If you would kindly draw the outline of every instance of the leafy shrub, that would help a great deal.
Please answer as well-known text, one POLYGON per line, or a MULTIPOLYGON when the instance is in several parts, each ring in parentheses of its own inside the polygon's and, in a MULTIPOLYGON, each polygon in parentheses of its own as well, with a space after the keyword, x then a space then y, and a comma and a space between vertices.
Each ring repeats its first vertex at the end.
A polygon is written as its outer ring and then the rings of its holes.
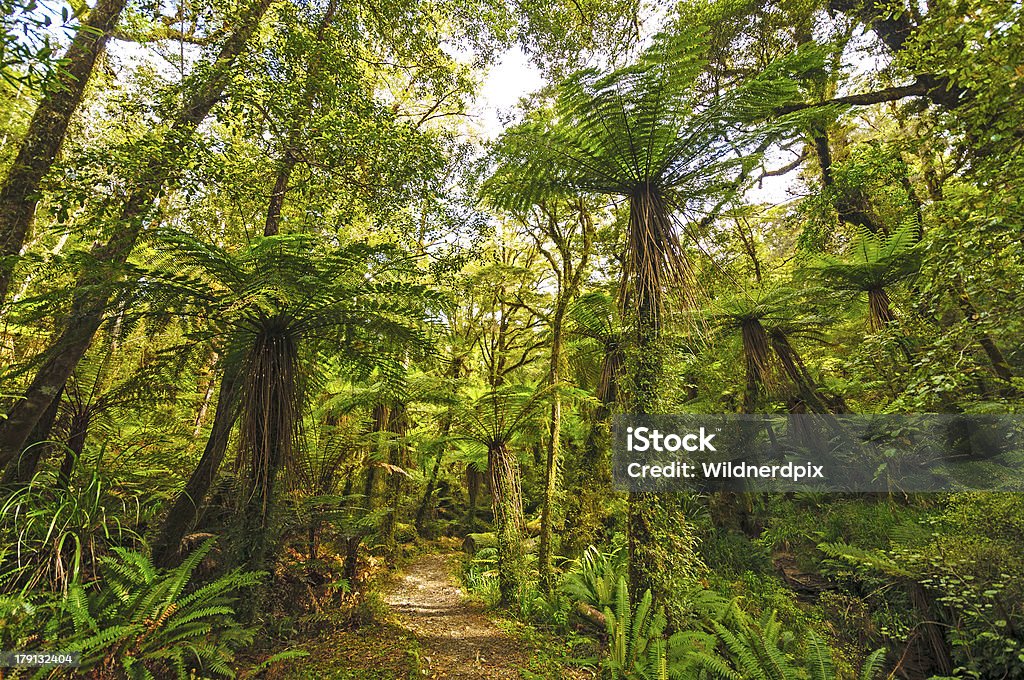
POLYGON ((483 548, 474 555, 466 569, 464 579, 469 592, 480 597, 490 606, 494 606, 500 601, 500 595, 498 579, 498 557, 496 548, 483 548))
MULTIPOLYGON (((710 631, 689 631, 677 634, 670 641, 670 646, 680 657, 672 666, 680 676, 693 680, 836 680, 838 676, 829 647, 817 633, 810 631, 805 635, 803 650, 797 643, 795 635, 781 624, 774 610, 767 610, 755 619, 740 607, 738 597, 713 609, 713 618, 706 623, 710 631)), ((872 653, 864 663, 858 676, 862 680, 874 680, 881 672, 886 650, 880 649, 872 653)))
POLYGON ((616 587, 615 610, 605 607, 608 642, 608 650, 602 661, 602 667, 610 678, 628 680, 663 680, 669 678, 667 646, 664 635, 666 619, 662 608, 654 608, 650 590, 646 591, 640 603, 632 610, 625 578, 620 576, 616 587))

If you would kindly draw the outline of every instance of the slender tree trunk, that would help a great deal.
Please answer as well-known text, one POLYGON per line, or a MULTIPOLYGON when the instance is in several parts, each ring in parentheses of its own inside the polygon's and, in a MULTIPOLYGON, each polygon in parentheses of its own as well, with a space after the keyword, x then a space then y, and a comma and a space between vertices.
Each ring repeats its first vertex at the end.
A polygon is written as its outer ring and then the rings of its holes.
POLYGON ((24 243, 40 197, 40 184, 53 165, 62 146, 72 117, 80 105, 96 62, 119 19, 127 0, 99 0, 78 29, 71 43, 61 59, 62 64, 53 82, 45 83, 43 97, 36 109, 14 162, 0 186, 0 308, 4 304, 12 278, 15 261, 24 243))
POLYGON ((280 228, 281 216, 291 174, 298 160, 298 156, 287 149, 276 173, 275 182, 270 199, 265 223, 264 236, 273 236, 279 234, 280 228))
POLYGON ((552 320, 552 340, 550 361, 551 383, 555 388, 552 398, 550 422, 550 435, 547 449, 545 485, 541 519, 541 529, 539 545, 539 572, 541 589, 549 593, 553 591, 555 583, 552 561, 553 521, 553 512, 558 486, 558 467, 560 463, 561 429, 561 417, 562 403, 558 391, 561 379, 563 324, 566 300, 559 299, 552 320))
POLYGON ((607 452, 611 438, 609 422, 613 409, 618 400, 618 384, 623 362, 622 352, 618 342, 606 342, 602 364, 602 371, 596 395, 599 404, 593 411, 586 441, 584 447, 584 455, 589 467, 595 471, 595 479, 604 484, 611 483, 611 472, 607 452))
POLYGON ((211 68, 202 70, 209 77, 198 85, 142 171, 137 186, 128 198, 121 212, 118 226, 108 242, 93 249, 92 258, 99 264, 85 268, 77 283, 67 326, 45 353, 45 357, 26 393, 0 425, 0 465, 5 465, 19 453, 33 429, 88 348, 101 323, 111 295, 112 288, 148 221, 159 193, 177 172, 177 162, 197 128, 220 98, 231 76, 234 63, 256 30, 263 15, 274 0, 255 0, 225 43, 211 68))
POLYGON ((999 378, 1006 383, 1010 383, 1014 377, 1012 368, 1000 349, 991 337, 981 326, 980 315, 971 300, 966 289, 961 282, 955 293, 959 305, 966 319, 975 330, 977 339, 991 363, 994 371, 999 378))
MULTIPOLYGON (((440 441, 428 483, 416 515, 415 524, 417 533, 422 536, 428 510, 431 506, 433 494, 436 488, 441 465, 447 446, 446 439, 450 433, 452 422, 452 413, 449 407, 440 426, 440 441)), ((460 379, 463 357, 455 357, 452 362, 451 371, 451 378, 455 381, 460 379)))
POLYGON ((434 460, 430 476, 423 496, 417 510, 415 521, 415 527, 418 535, 423 536, 427 516, 427 512, 431 505, 433 495, 436 488, 440 470, 446 447, 444 440, 447 437, 450 430, 450 419, 445 419, 440 432, 442 441, 438 443, 438 450, 434 460))
POLYGON ((475 531, 476 527, 476 517, 479 493, 482 483, 482 473, 476 470, 472 464, 467 464, 466 469, 466 475, 468 498, 468 506, 466 518, 466 527, 467 533, 471 533, 475 531))
MULTIPOLYGON (((379 403, 374 406, 372 417, 373 432, 377 434, 377 453, 382 453, 387 443, 387 424, 389 417, 389 410, 387 404, 379 403)), ((367 514, 373 511, 376 503, 376 486, 378 466, 371 462, 366 471, 363 494, 364 498, 364 505, 367 514)))
POLYGON ((488 458, 495 531, 497 536, 500 604, 506 606, 513 604, 521 597, 526 575, 525 553, 524 546, 525 527, 518 461, 506 444, 498 443, 489 447, 488 458))
POLYGON ((170 566, 176 561, 183 539, 195 522, 198 513, 224 459, 231 431, 237 417, 237 400, 240 388, 240 381, 236 366, 226 366, 222 375, 212 427, 201 458, 182 491, 178 494, 165 518, 152 544, 153 562, 160 566, 170 566))
POLYGON ((346 547, 346 555, 344 565, 343 575, 350 585, 354 585, 357 576, 358 558, 359 547, 363 537, 360 535, 346 537, 345 541, 346 547))
POLYGON ((215 381, 211 375, 208 380, 201 405, 194 422, 193 433, 193 440, 198 438, 205 424, 206 419, 210 404, 211 404, 215 387, 215 381))
POLYGON ((395 437, 395 441, 389 443, 389 453, 388 460, 391 467, 389 471, 388 488, 389 511, 386 517, 383 533, 387 551, 392 557, 397 554, 396 532, 398 520, 398 511, 400 503, 405 475, 404 469, 407 464, 406 456, 407 452, 405 438, 408 428, 408 413, 406 403, 395 403, 391 409, 388 424, 389 432, 395 437))
POLYGON ((582 240, 578 263, 572 245, 572 231, 561 229, 555 210, 547 211, 549 215, 547 234, 558 250, 560 261, 541 247, 542 252, 552 265, 558 284, 554 311, 551 322, 552 338, 549 374, 554 391, 552 397, 549 439, 547 452, 545 486, 541 522, 541 530, 539 550, 539 572, 541 589, 549 593, 554 590, 555 580, 552 559, 553 552, 554 516, 559 480, 559 470, 561 454, 561 434, 562 404, 560 390, 563 372, 563 343, 565 314, 570 302, 578 293, 589 257, 594 232, 593 223, 582 199, 578 199, 576 205, 582 240))
POLYGON ((58 487, 65 489, 69 486, 75 467, 83 452, 91 419, 91 414, 88 406, 84 406, 81 410, 74 414, 70 420, 68 437, 64 456, 58 476, 58 487))

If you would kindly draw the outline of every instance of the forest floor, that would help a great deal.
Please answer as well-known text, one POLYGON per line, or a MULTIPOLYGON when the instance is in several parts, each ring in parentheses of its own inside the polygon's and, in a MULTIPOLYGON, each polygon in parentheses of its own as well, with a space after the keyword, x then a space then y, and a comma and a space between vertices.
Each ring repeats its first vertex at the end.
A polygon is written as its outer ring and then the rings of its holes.
POLYGON ((420 644, 420 662, 429 677, 474 680, 478 679, 517 680, 522 677, 518 669, 529 667, 530 657, 527 650, 505 634, 477 607, 467 601, 461 588, 454 583, 451 574, 452 562, 443 555, 426 554, 408 565, 404 574, 385 598, 398 615, 404 626, 415 634, 420 644))
POLYGON ((309 656, 291 663, 283 676, 290 679, 312 677, 341 680, 404 680, 408 678, 432 678, 450 680, 578 680, 595 677, 592 673, 563 665, 566 654, 559 651, 557 643, 523 624, 500 618, 488 612, 482 603, 467 597, 454 576, 458 568, 458 555, 432 552, 414 558, 382 591, 386 608, 379 620, 352 630, 325 631, 319 639, 303 645, 309 656))

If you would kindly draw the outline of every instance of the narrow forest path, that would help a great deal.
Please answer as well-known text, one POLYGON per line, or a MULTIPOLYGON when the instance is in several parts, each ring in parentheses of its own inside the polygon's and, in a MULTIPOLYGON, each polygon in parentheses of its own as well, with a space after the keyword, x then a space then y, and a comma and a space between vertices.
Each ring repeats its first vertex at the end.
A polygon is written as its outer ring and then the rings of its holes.
POLYGON ((378 592, 387 610, 357 626, 318 627, 314 635, 295 646, 307 655, 281 664, 265 677, 282 680, 409 680, 413 678, 448 680, 593 680, 594 672, 566 665, 571 652, 566 642, 540 632, 520 622, 489 614, 483 605, 468 598, 455 579, 461 554, 432 552, 414 558, 378 592))
POLYGON ((480 609, 467 601, 464 593, 451 576, 453 558, 438 554, 426 554, 417 558, 406 566, 403 574, 386 594, 386 600, 398 616, 403 626, 415 635, 420 643, 420 666, 434 678, 516 680, 523 678, 520 669, 527 668, 530 656, 522 644, 504 634, 480 609))

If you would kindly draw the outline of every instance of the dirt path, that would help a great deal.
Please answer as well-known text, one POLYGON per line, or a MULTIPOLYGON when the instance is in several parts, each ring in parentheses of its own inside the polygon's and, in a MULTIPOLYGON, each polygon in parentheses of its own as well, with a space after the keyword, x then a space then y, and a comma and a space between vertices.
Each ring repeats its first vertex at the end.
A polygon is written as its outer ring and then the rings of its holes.
POLYGON ((523 677, 519 669, 527 668, 530 657, 529 650, 503 633, 476 607, 466 601, 463 591, 455 584, 451 575, 449 558, 436 554, 429 554, 418 558, 407 566, 404 574, 387 594, 387 601, 398 614, 403 625, 414 633, 420 644, 420 663, 422 668, 430 672, 432 678, 506 680, 518 680, 523 677))

